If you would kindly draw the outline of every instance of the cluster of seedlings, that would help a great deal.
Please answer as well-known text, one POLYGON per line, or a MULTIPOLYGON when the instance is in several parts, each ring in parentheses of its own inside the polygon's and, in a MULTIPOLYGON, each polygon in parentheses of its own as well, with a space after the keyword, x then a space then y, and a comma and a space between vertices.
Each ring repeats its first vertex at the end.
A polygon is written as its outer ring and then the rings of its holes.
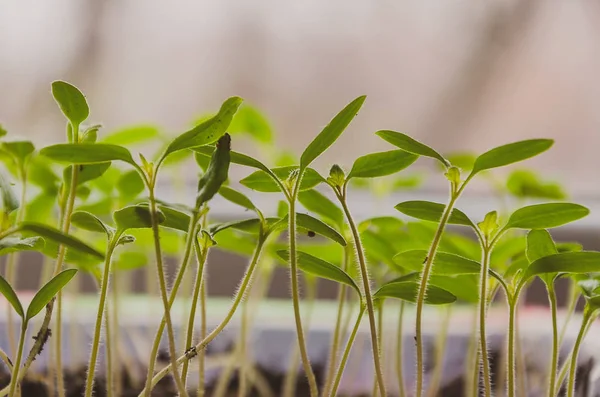
MULTIPOLYGON (((561 188, 525 170, 512 172, 505 184, 489 171, 545 153, 554 143, 548 139, 531 139, 500 146, 477 156, 466 155, 446 156, 404 134, 384 129, 375 134, 393 146, 393 150, 368 154, 355 160, 347 172, 335 164, 325 177, 309 166, 339 138, 362 107, 366 97, 358 97, 338 113, 305 149, 299 159, 288 153, 276 156, 268 123, 257 111, 235 96, 226 100, 216 114, 201 119, 193 128, 170 141, 151 127, 137 127, 102 136, 99 125, 86 125, 90 110, 83 94, 73 85, 58 80, 52 84, 52 94, 67 121, 67 142, 36 149, 32 141, 1 139, 0 157, 6 172, 1 177, 0 254, 7 256, 5 276, 0 278, 0 291, 8 302, 7 323, 9 350, 0 352, 0 358, 11 374, 10 384, 0 391, 0 396, 21 396, 23 380, 44 346, 48 352, 48 395, 66 396, 63 356, 63 292, 70 297, 80 292, 66 285, 81 272, 90 275, 98 286, 97 313, 83 390, 85 397, 99 392, 96 382, 100 349, 105 349, 103 392, 110 396, 131 395, 122 390, 118 324, 118 308, 123 290, 115 282, 133 269, 144 266, 155 269, 156 279, 148 278, 148 289, 160 296, 162 318, 157 319, 156 335, 148 349, 147 375, 135 395, 148 397, 164 377, 170 378, 178 396, 205 395, 206 347, 222 333, 238 309, 241 313, 241 327, 231 359, 224 363, 214 395, 224 395, 233 372, 238 373, 236 396, 296 395, 297 373, 304 373, 311 397, 336 395, 361 323, 368 322, 374 374, 373 395, 384 397, 392 381, 400 396, 435 396, 439 392, 442 366, 439 358, 431 376, 425 378, 423 317, 425 305, 442 305, 446 318, 453 304, 472 305, 476 320, 470 348, 466 354, 465 396, 524 395, 519 376, 518 315, 520 297, 536 277, 546 285, 551 315, 552 341, 545 396, 554 397, 564 390, 568 397, 575 396, 578 354, 583 341, 600 308, 600 252, 584 251, 578 243, 555 243, 548 230, 584 218, 590 211, 581 205, 565 202, 561 188), (274 269, 279 265, 289 269, 291 300, 297 338, 293 364, 288 372, 282 390, 269 391, 248 356, 249 333, 258 302, 264 298, 274 269), (431 159, 441 166, 448 184, 448 202, 405 201, 394 208, 407 217, 378 216, 356 222, 349 207, 348 196, 361 187, 385 194, 416 185, 416 177, 396 175, 421 157, 431 159), (230 250, 249 257, 247 268, 228 310, 214 329, 206 329, 206 262, 212 248, 230 250), (319 383, 308 358, 306 331, 314 296, 315 283, 322 278, 338 283, 337 310, 326 367, 319 383), (476 222, 456 207, 470 182, 479 177, 492 182, 500 195, 551 201, 527 205, 512 211, 492 211, 476 222), (505 354, 505 383, 493 386, 486 330, 486 314, 497 293, 502 293, 508 310, 507 339, 505 354), (176 180, 178 163, 193 155, 198 166, 197 193, 192 205, 165 202, 157 197, 158 177, 167 173, 176 180), (21 251, 39 251, 46 256, 39 289, 25 310, 13 287, 18 279, 18 258, 21 251), (231 167, 244 167, 253 171, 239 183, 255 191, 280 195, 278 210, 265 215, 246 195, 230 186, 228 176, 231 167), (404 382, 402 330, 406 328, 405 308, 414 304, 415 381, 409 385, 404 382), (218 199, 239 205, 254 215, 246 219, 212 224, 209 203, 218 199), (581 296, 585 302, 580 330, 568 356, 558 360, 567 325, 581 296), (250 136, 277 167, 271 167, 250 156, 232 150, 232 137, 250 136), (571 286, 567 322, 558 324, 555 282, 559 276, 568 279, 571 286), (383 317, 398 318, 397 346, 383 348, 383 317), (129 148, 146 142, 162 144, 158 156, 134 158, 129 148), (185 302, 186 314, 180 339, 176 333, 171 308, 177 300, 185 302), (381 356, 383 351, 397 355, 394 379, 385 379, 381 356), (168 282, 164 257, 173 255, 178 262, 172 283, 168 282), (168 363, 157 365, 163 335, 166 339, 168 363), (35 327, 35 342, 28 352, 24 348, 29 327, 35 327), (191 390, 188 379, 192 370, 197 371, 198 386, 191 390), (448 224, 470 229, 470 238, 448 224), (305 294, 301 297, 300 277, 305 278, 305 294), (21 187, 20 200, 13 191, 13 185, 21 187), (388 299, 399 300, 399 305, 385 304, 388 299)), ((439 340, 443 346, 448 329, 441 327, 439 340)))

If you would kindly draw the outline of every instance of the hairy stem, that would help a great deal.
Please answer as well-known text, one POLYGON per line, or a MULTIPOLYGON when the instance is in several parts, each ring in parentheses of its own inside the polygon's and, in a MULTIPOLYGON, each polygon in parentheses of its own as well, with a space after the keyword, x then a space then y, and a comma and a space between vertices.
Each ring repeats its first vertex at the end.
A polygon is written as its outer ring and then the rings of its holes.
MULTIPOLYGON (((383 301, 378 305, 377 314, 377 336, 381 346, 383 342, 383 301)), ((378 392, 378 381, 376 376, 373 381, 372 390, 372 397, 379 397, 378 392)), ((379 354, 380 360, 383 361, 383 353, 380 348, 379 354)))
POLYGON ((593 312, 586 307, 583 317, 581 326, 576 340, 574 345, 572 354, 571 358, 567 390, 567 397, 575 397, 575 389, 576 373, 578 357, 581 344, 584 338, 586 333, 586 329, 588 325, 593 319, 593 312))
POLYGON ((473 313, 474 316, 473 321, 473 326, 469 341, 468 351, 465 360, 469 360, 465 362, 466 374, 466 384, 464 397, 472 397, 478 389, 479 385, 479 376, 480 372, 479 361, 479 351, 477 346, 478 342, 477 333, 478 335, 478 316, 479 312, 477 308, 473 313))
MULTIPOLYGON (((206 283, 204 279, 201 286, 200 306, 201 308, 201 318, 200 339, 203 340, 206 338, 207 332, 207 325, 206 304, 207 292, 206 283)), ((199 379, 198 384, 197 397, 203 397, 205 393, 205 356, 206 352, 204 348, 198 354, 198 365, 199 379)))
POLYGON ((366 308, 365 305, 361 305, 361 307, 355 324, 349 337, 347 342, 335 376, 333 385, 330 392, 329 397, 335 397, 337 393, 345 367, 349 357, 350 352, 358 331, 364 313, 366 308))
POLYGON ((386 392, 380 356, 380 350, 375 316, 369 276, 364 252, 358 230, 347 205, 345 196, 346 196, 345 186, 342 192, 336 190, 336 194, 341 204, 353 236, 355 248, 357 255, 360 272, 363 284, 363 292, 369 321, 374 364, 380 395, 383 397, 387 396, 386 392))
POLYGON ((106 300, 109 287, 111 270, 111 259, 118 240, 123 232, 118 231, 111 239, 107 247, 106 256, 104 266, 104 272, 102 277, 102 281, 99 301, 92 345, 88 366, 85 393, 85 397, 91 397, 93 392, 93 386, 95 374, 95 370, 100 343, 104 314, 106 311, 106 300))
POLYGON ((516 392, 515 387, 515 369, 516 365, 515 358, 515 341, 516 329, 515 325, 516 321, 516 313, 520 291, 517 289, 513 297, 509 298, 508 302, 509 306, 509 315, 508 338, 508 348, 507 371, 507 397, 514 397, 516 392))
POLYGON ((487 301, 488 293, 488 276, 491 247, 482 247, 483 255, 482 262, 480 286, 479 317, 479 329, 480 353, 481 357, 485 397, 492 397, 491 374, 489 356, 487 346, 486 317, 488 305, 487 301))
POLYGON ((438 395, 440 383, 442 378, 442 373, 444 366, 444 359, 448 337, 449 326, 452 310, 451 311, 452 306, 451 305, 445 308, 445 314, 443 318, 441 327, 436 339, 436 351, 435 364, 428 391, 428 397, 434 397, 438 395))
POLYGON ((548 299, 551 307, 552 325, 552 357, 549 372, 548 397, 554 397, 553 393, 556 387, 556 381, 557 369, 559 354, 557 316, 557 300, 554 286, 551 284, 547 284, 548 299))
POLYGON ((11 378, 9 393, 9 397, 14 397, 16 392, 18 384, 20 383, 19 376, 23 351, 24 347, 24 342, 27 329, 27 323, 23 322, 20 335, 16 359, 14 363, 11 378))
MULTIPOLYGON (((112 339, 113 333, 112 326, 113 326, 108 304, 105 311, 105 334, 106 332, 105 341, 105 350, 106 372, 106 389, 107 397, 114 397, 114 372, 113 368, 114 360, 113 350, 119 350, 114 348, 112 344, 112 339)), ((89 369, 88 371, 88 379, 90 376, 89 369)))
POLYGON ((400 303, 400 308, 398 318, 397 337, 396 360, 396 370, 398 383, 399 397, 405 397, 404 373, 403 366, 403 338, 404 340, 403 328, 405 305, 405 301, 402 300, 400 303))

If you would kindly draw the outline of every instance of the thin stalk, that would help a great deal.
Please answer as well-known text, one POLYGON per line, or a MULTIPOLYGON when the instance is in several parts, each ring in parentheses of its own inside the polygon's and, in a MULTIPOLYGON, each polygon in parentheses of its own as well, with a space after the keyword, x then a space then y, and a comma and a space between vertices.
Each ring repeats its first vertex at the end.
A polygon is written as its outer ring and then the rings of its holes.
MULTIPOLYGON (((195 248, 198 259, 198 266, 196 278, 194 286, 192 301, 188 319, 185 343, 185 350, 191 348, 193 342, 194 328, 194 324, 196 315, 197 307, 203 281, 204 269, 205 264, 208 254, 208 246, 200 247, 197 237, 194 237, 195 242, 194 243, 195 248)), ((189 365, 189 361, 187 361, 183 364, 182 371, 182 379, 185 386, 186 383, 189 365)))
POLYGON ((479 332, 480 349, 484 386, 484 397, 492 397, 491 374, 489 358, 487 347, 486 318, 488 303, 487 304, 488 289, 487 284, 491 247, 482 247, 483 255, 480 282, 479 320, 479 332))
POLYGON ((364 313, 366 308, 364 304, 362 304, 356 322, 349 337, 347 342, 335 376, 334 381, 329 397, 335 397, 337 393, 345 367, 349 357, 350 352, 358 331, 364 313))
MULTIPOLYGON (((108 313, 111 317, 112 335, 109 332, 107 327, 107 335, 110 335, 110 339, 107 338, 106 345, 108 351, 114 349, 115 353, 114 357, 115 363, 113 367, 115 371, 114 376, 114 391, 116 396, 122 396, 122 384, 121 369, 127 372, 130 370, 130 366, 121 364, 123 359, 125 359, 121 354, 122 350, 120 348, 121 345, 119 319, 119 294, 123 284, 123 275, 118 272, 113 272, 113 287, 111 291, 112 310, 108 313)), ((106 386, 108 390, 110 384, 106 386)))
POLYGON ((423 389, 423 381, 425 369, 424 365, 423 338, 422 324, 423 320, 423 310, 427 288, 433 265, 433 260, 435 256, 447 223, 453 209, 455 203, 459 196, 460 191, 456 194, 452 194, 451 198, 445 208, 439 223, 427 255, 421 276, 420 284, 416 302, 416 321, 415 330, 416 352, 416 359, 417 363, 416 370, 416 397, 422 397, 423 389))
POLYGON ((4 363, 7 367, 12 374, 13 369, 13 365, 5 351, 0 348, 0 358, 4 363))
MULTIPOLYGON (((377 331, 378 329, 377 336, 379 341, 382 345, 383 337, 383 303, 382 301, 378 308, 377 313, 377 331)), ((378 392, 378 381, 376 376, 373 381, 372 392, 372 397, 379 397, 378 392)), ((384 361, 381 349, 380 348, 379 355, 381 360, 384 361)))
POLYGON ((355 248, 357 255, 360 272, 363 284, 363 290, 370 327, 371 340, 373 353, 373 358, 380 394, 383 397, 387 396, 386 392, 381 363, 379 341, 377 335, 377 329, 370 283, 364 251, 358 230, 349 210, 346 200, 346 186, 344 186, 343 191, 336 190, 336 194, 345 214, 353 236, 355 248))
POLYGON ((288 222, 289 246, 290 277, 291 283, 291 290, 298 344, 304 371, 308 380, 311 397, 318 397, 319 394, 316 379, 310 363, 308 355, 300 310, 300 298, 298 282, 297 256, 296 243, 296 200, 302 175, 299 175, 294 191, 288 202, 289 209, 288 222))
POLYGON ((9 397, 14 397, 19 383, 19 375, 21 364, 22 357, 24 346, 25 337, 27 329, 27 324, 24 320, 21 329, 16 359, 14 363, 11 378, 9 393, 9 397))
MULTIPOLYGON (((108 304, 105 311, 105 333, 106 333, 104 346, 105 346, 106 375, 106 389, 107 397, 114 397, 114 389, 113 368, 114 360, 113 349, 118 350, 113 347, 112 340, 113 333, 112 326, 112 319, 109 312, 108 304)), ((88 378, 90 375, 88 372, 88 378)))
POLYGON ((176 359, 175 366, 172 362, 166 366, 151 378, 150 387, 145 387, 139 395, 141 396, 148 395, 157 383, 165 376, 171 372, 173 368, 196 356, 200 352, 205 349, 208 344, 218 336, 223 329, 227 326, 245 295, 246 291, 250 284, 265 241, 265 236, 260 236, 252 258, 239 288, 235 296, 231 307, 225 317, 217 327, 197 344, 191 348, 183 355, 176 359))
POLYGON ((567 397, 574 397, 575 393, 575 385, 577 364, 580 347, 585 335, 587 326, 593 319, 593 311, 585 308, 583 317, 582 321, 582 325, 580 329, 576 340, 573 349, 573 353, 571 359, 567 389, 567 397))
POLYGON ((516 312, 519 295, 519 290, 517 290, 514 296, 508 299, 509 309, 508 343, 507 377, 507 393, 508 397, 514 397, 516 392, 515 387, 515 332, 516 312))
POLYGON ((569 295, 569 299, 566 312, 567 314, 560 332, 559 340, 558 342, 559 346, 562 345, 569 323, 576 309, 577 303, 581 294, 579 287, 574 280, 570 280, 569 295))
POLYGON ((552 329, 553 333, 552 338, 552 357, 549 372, 548 397, 554 397, 553 393, 556 386, 556 380, 558 361, 559 355, 557 315, 557 302, 555 290, 553 284, 547 284, 548 299, 551 307, 552 325, 552 329))
POLYGON ((399 397, 405 397, 404 373, 403 366, 403 327, 405 306, 405 302, 403 299, 400 303, 400 307, 398 319, 396 358, 396 371, 398 383, 398 387, 399 397))
MULTIPOLYGON (((554 394, 555 396, 559 394, 561 386, 562 386, 567 376, 568 371, 570 362, 574 351, 573 347, 565 359, 565 360, 558 374, 557 379, 556 388, 554 394)), ((585 329, 584 334, 584 339, 587 334, 593 322, 589 321, 585 329)))
POLYGON ((106 310, 106 300, 109 287, 112 260, 111 262, 112 255, 122 232, 118 231, 111 239, 107 247, 105 262, 100 294, 100 298, 97 311, 97 315, 91 352, 88 367, 85 392, 85 397, 91 397, 93 392, 93 387, 97 357, 99 349, 103 321, 106 310))
POLYGON ((445 313, 440 330, 437 336, 436 343, 436 351, 435 364, 428 391, 428 397, 434 397, 438 395, 440 383, 441 382, 444 360, 448 337, 449 326, 452 310, 452 306, 451 305, 445 308, 445 313))
MULTIPOLYGON (((206 283, 204 279, 201 286, 200 308, 201 306, 201 320, 200 339, 202 340, 206 338, 207 332, 207 326, 206 303, 207 294, 206 283)), ((203 397, 205 393, 205 357, 206 353, 205 348, 198 353, 198 363, 199 379, 198 386, 197 397, 203 397)))
MULTIPOLYGON (((344 308, 346 301, 346 297, 347 285, 340 283, 338 286, 338 297, 337 295, 338 307, 334 331, 328 357, 329 357, 324 386, 322 393, 323 396, 327 396, 331 387, 331 384, 337 362, 338 353, 342 330, 342 320, 344 308)), ((344 250, 344 259, 342 268, 345 272, 348 266, 350 251, 347 245, 344 250)))
POLYGON ((239 356, 240 365, 239 372, 239 376, 238 397, 246 397, 248 391, 247 356, 247 337, 248 331, 249 315, 248 300, 245 300, 242 309, 241 317, 240 336, 240 340, 241 342, 239 346, 240 355, 239 356))
POLYGON ((478 333, 478 316, 479 312, 477 308, 473 313, 474 316, 473 321, 473 327, 469 342, 468 351, 465 360, 469 360, 465 362, 466 376, 466 384, 464 397, 470 397, 474 396, 479 387, 479 375, 480 371, 479 362, 479 351, 477 347, 478 341, 477 335, 478 333))
MULTIPOLYGON (((149 190, 149 195, 151 219, 152 231, 154 242, 157 270, 162 301, 164 310, 164 314, 167 330, 169 349, 169 357, 173 370, 173 377, 179 393, 183 397, 187 397, 188 395, 179 373, 176 363, 176 350, 174 332, 171 318, 169 300, 167 294, 167 288, 164 270, 162 254, 160 242, 160 234, 157 216, 157 209, 153 186, 149 190)), ((151 356, 150 362, 154 361, 155 357, 151 356)))
MULTIPOLYGON (((169 313, 172 306, 176 298, 178 290, 187 269, 192 250, 193 243, 195 239, 195 231, 198 218, 198 212, 194 210, 188 229, 182 262, 179 268, 178 273, 171 289, 167 304, 169 313)), ((154 370, 160 344, 164 329, 167 324, 167 317, 166 312, 163 315, 153 342, 149 360, 145 388, 146 392, 145 397, 150 397, 150 386, 152 378, 154 374, 154 370)), ((161 280, 164 281, 164 273, 161 280)), ((161 268, 162 266, 162 256, 161 258, 161 268)), ((160 252, 160 247, 158 247, 158 251, 160 252)), ((170 359, 174 360, 175 356, 170 359)))

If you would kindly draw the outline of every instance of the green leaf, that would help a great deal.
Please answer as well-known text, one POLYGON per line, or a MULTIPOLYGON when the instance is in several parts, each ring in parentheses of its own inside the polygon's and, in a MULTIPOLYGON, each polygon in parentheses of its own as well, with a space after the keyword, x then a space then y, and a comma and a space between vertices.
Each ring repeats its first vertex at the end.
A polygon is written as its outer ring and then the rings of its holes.
POLYGON ((299 202, 308 210, 321 216, 322 217, 330 220, 340 227, 344 222, 344 216, 342 211, 335 203, 315 189, 311 189, 299 192, 298 197, 299 202))
POLYGON ((393 174, 409 166, 417 160, 418 156, 403 150, 393 150, 384 152, 372 153, 358 158, 354 163, 347 179, 356 178, 371 178, 384 176, 393 174))
POLYGON ((19 225, 17 230, 33 233, 53 242, 64 245, 70 248, 95 257, 99 259, 104 259, 104 254, 91 247, 82 241, 72 236, 63 233, 57 229, 43 224, 32 222, 24 222, 19 225))
POLYGON ((225 133, 231 122, 233 117, 241 104, 243 100, 238 97, 230 97, 222 105, 218 113, 213 117, 199 124, 199 125, 175 138, 169 145, 163 155, 163 159, 176 151, 209 144, 215 142, 225 133))
POLYGON ((189 224, 192 218, 187 214, 177 209, 170 205, 159 204, 158 207, 160 211, 164 214, 165 219, 160 225, 160 226, 177 230, 187 233, 189 229, 189 224))
POLYGON ((244 133, 248 134, 260 142, 265 143, 271 143, 273 140, 273 133, 268 121, 264 115, 256 108, 246 104, 240 108, 234 117, 232 122, 228 130, 231 134, 244 133))
MULTIPOLYGON (((81 185, 87 182, 98 178, 102 176, 111 166, 111 162, 101 162, 103 163, 85 164, 78 164, 77 185, 81 185)), ((66 184, 70 186, 71 180, 72 170, 73 164, 64 169, 63 174, 63 178, 66 184)))
POLYGON ((44 240, 40 237, 34 237, 22 238, 10 236, 0 240, 0 255, 4 255, 15 252, 26 251, 40 250, 44 245, 44 240))
POLYGON ((379 233, 367 229, 360 233, 361 240, 365 250, 366 255, 370 258, 370 261, 375 261, 387 264, 387 265, 392 267, 393 270, 397 271, 399 270, 393 260, 396 251, 392 245, 379 233))
POLYGON ((564 200, 567 196, 562 187, 557 183, 544 181, 535 173, 529 170, 515 170, 508 176, 507 183, 507 189, 513 196, 521 198, 538 198, 553 200, 564 200))
MULTIPOLYGON (((268 173, 261 170, 253 173, 240 181, 241 184, 253 190, 264 192, 280 192, 279 186, 268 173)), ((318 172, 311 168, 306 168, 300 187, 300 191, 311 189, 325 180, 323 178, 318 172)), ((293 166, 291 167, 280 167, 272 169, 274 175, 281 180, 286 180, 292 171, 298 168, 293 166)))
MULTIPOLYGON (((453 276, 439 275, 433 275, 430 276, 429 285, 432 286, 438 287, 450 293, 460 300, 470 303, 477 303, 479 300, 479 275, 471 274, 466 274, 453 276)), ((399 278, 393 281, 411 281, 418 282, 420 278, 420 273, 415 272, 399 278)))
MULTIPOLYGON (((233 151, 230 151, 230 159, 231 163, 245 166, 258 169, 268 173, 270 172, 270 169, 265 165, 259 161, 245 154, 233 151)), ((205 146, 195 147, 191 149, 197 153, 206 157, 210 157, 214 151, 215 147, 212 145, 207 145, 205 146)))
POLYGON ((504 229, 516 228, 525 229, 542 229, 551 228, 563 225, 585 217, 589 214, 589 209, 581 205, 570 203, 547 203, 543 204, 539 204, 523 207, 513 212, 504 229))
POLYGON ((89 231, 103 233, 110 237, 111 231, 109 227, 102 222, 99 218, 92 214, 88 212, 84 211, 74 211, 71 216, 71 223, 81 229, 87 230, 89 231))
POLYGON ((154 140, 159 134, 158 128, 156 126, 148 125, 137 125, 133 126, 130 126, 113 132, 105 136, 101 141, 103 143, 121 145, 129 145, 138 144, 154 140))
POLYGON ((308 146, 304 151, 300 160, 300 169, 304 170, 319 156, 336 141, 341 134, 355 117, 362 106, 367 96, 360 96, 347 105, 344 109, 337 114, 330 122, 308 146))
POLYGON ((40 150, 40 154, 49 158, 55 161, 77 164, 86 164, 99 163, 119 160, 134 165, 135 163, 129 151, 125 148, 120 146, 109 144, 96 144, 83 143, 79 144, 58 144, 46 147, 40 150))
POLYGON ((44 157, 36 156, 29 160, 27 174, 27 181, 35 185, 48 192, 51 192, 57 189, 60 179, 51 168, 51 165, 44 157))
MULTIPOLYGON (((442 215, 446 205, 438 203, 425 201, 407 201, 394 206, 395 209, 408 216, 427 221, 438 222, 442 215)), ((447 223, 474 227, 473 222, 461 211, 455 208, 454 207, 447 223)))
POLYGON ((526 254, 529 262, 533 262, 543 257, 553 255, 559 253, 549 232, 544 229, 539 230, 532 230, 527 233, 527 247, 526 254))
POLYGON ((260 229, 261 220, 257 218, 252 218, 244 220, 239 220, 228 222, 222 223, 211 226, 210 233, 214 236, 225 230, 230 229, 234 229, 246 232, 253 233, 258 233, 260 229))
MULTIPOLYGON (((479 274, 481 270, 481 266, 478 262, 456 255, 444 252, 438 252, 435 257, 433 267, 432 274, 445 275, 472 274, 479 274)), ((427 256, 427 250, 412 250, 400 253, 394 256, 394 262, 407 270, 421 272, 427 256)))
POLYGON ((531 139, 517 142, 501 146, 493 149, 478 156, 471 172, 471 176, 484 170, 500 167, 519 162, 537 155, 547 150, 553 145, 554 141, 550 139, 531 139))
POLYGON ((40 289, 35 295, 29 305, 25 318, 26 322, 35 316, 56 296, 59 291, 63 289, 70 280, 74 277, 77 272, 77 269, 68 269, 63 271, 53 278, 40 289))
POLYGON ((89 108, 85 97, 81 92, 81 91, 74 86, 64 81, 54 81, 52 84, 52 94, 66 118, 74 125, 78 125, 85 121, 89 115, 89 108))
POLYGON ((31 141, 13 141, 9 142, 2 142, 2 149, 11 154, 18 164, 23 165, 29 156, 35 151, 35 147, 31 141))
POLYGON ((146 254, 142 252, 130 251, 122 251, 119 256, 113 263, 114 270, 119 271, 127 271, 137 269, 146 266, 148 263, 148 258, 146 254))
POLYGON ((252 211, 257 211, 257 209, 250 199, 240 192, 229 187, 225 186, 221 186, 219 190, 219 194, 224 198, 229 201, 235 204, 252 211))
POLYGON ((523 280, 526 280, 534 276, 546 273, 585 273, 600 272, 600 252, 590 251, 581 251, 577 252, 567 252, 546 256, 538 259, 531 263, 524 273, 523 280))
POLYGON ((375 133, 380 137, 389 143, 407 152, 422 156, 433 158, 441 162, 445 167, 450 165, 448 161, 436 151, 430 147, 412 138, 405 134, 393 131, 386 130, 382 130, 375 133))
POLYGON ((212 199, 219 189, 227 180, 230 163, 231 138, 229 134, 225 133, 219 139, 210 161, 207 171, 200 179, 198 184, 195 208, 200 208, 202 204, 206 203, 212 199))
POLYGON ((8 282, 0 275, 0 292, 7 300, 12 306, 17 314, 22 318, 24 317, 24 311, 21 303, 17 295, 14 290, 8 282))
MULTIPOLYGON (((132 206, 128 206, 114 212, 113 217, 118 229, 122 231, 129 229, 142 228, 148 228, 152 227, 151 214, 149 207, 145 205, 134 205, 132 206)), ((158 224, 160 224, 164 222, 166 218, 162 211, 157 209, 158 224)))
MULTIPOLYGON (((351 287, 361 296, 362 296, 359 288, 355 281, 345 272, 337 266, 309 254, 301 251, 297 251, 297 260, 298 266, 301 270, 314 276, 331 280, 351 287)), ((289 262, 289 252, 286 250, 278 250, 277 255, 284 261, 289 262)))
POLYGON ((14 211, 19 208, 20 204, 18 199, 13 190, 11 185, 6 178, 4 174, 0 171, 0 193, 2 196, 3 208, 4 212, 9 213, 14 211))
POLYGON ((121 174, 116 184, 116 188, 122 196, 130 199, 135 198, 144 191, 145 187, 144 183, 138 172, 135 170, 131 170, 121 174))
POLYGON ((8 133, 6 129, 0 124, 0 138, 6 136, 8 133))
POLYGON ((86 143, 95 143, 97 140, 97 135, 99 130, 102 126, 98 124, 99 125, 94 125, 87 128, 82 132, 82 135, 81 142, 86 143))
POLYGON ((297 213, 296 216, 296 223, 298 228, 304 229, 308 232, 313 232, 320 235, 330 239, 339 244, 346 247, 346 242, 343 236, 334 229, 321 221, 307 214, 297 213))
MULTIPOLYGON (((393 281, 383 285, 373 294, 374 299, 395 298, 415 303, 419 288, 419 283, 412 281, 393 281)), ((427 293, 425 299, 425 303, 434 305, 449 304, 456 301, 456 296, 445 290, 436 286, 430 285, 427 289, 427 293)))

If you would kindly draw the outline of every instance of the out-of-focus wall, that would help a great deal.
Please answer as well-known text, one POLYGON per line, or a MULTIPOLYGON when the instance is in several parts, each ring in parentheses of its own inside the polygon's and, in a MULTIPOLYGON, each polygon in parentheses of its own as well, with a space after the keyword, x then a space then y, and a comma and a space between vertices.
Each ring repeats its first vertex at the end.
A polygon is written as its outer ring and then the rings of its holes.
POLYGON ((547 168, 546 174, 566 181, 571 191, 579 196, 600 193, 595 173, 600 164, 597 152, 600 142, 600 50, 600 4, 584 0, 556 2, 538 1, 453 2, 393 1, 365 2, 341 0, 284 2, 269 0, 246 2, 229 0, 209 1, 97 1, 57 0, 50 2, 24 1, 3 2, 0 6, 0 120, 10 132, 51 142, 63 139, 64 123, 49 93, 50 81, 65 78, 82 88, 91 102, 92 120, 103 122, 107 129, 138 122, 154 122, 175 133, 185 130, 196 115, 215 108, 227 95, 238 94, 265 111, 272 118, 281 145, 299 152, 339 108, 357 95, 368 94, 368 102, 343 139, 319 162, 322 167, 335 160, 347 163, 367 151, 389 147, 371 134, 381 128, 405 131, 448 152, 463 147, 476 150, 527 137, 551 137, 557 140, 556 148, 528 165, 547 168))

